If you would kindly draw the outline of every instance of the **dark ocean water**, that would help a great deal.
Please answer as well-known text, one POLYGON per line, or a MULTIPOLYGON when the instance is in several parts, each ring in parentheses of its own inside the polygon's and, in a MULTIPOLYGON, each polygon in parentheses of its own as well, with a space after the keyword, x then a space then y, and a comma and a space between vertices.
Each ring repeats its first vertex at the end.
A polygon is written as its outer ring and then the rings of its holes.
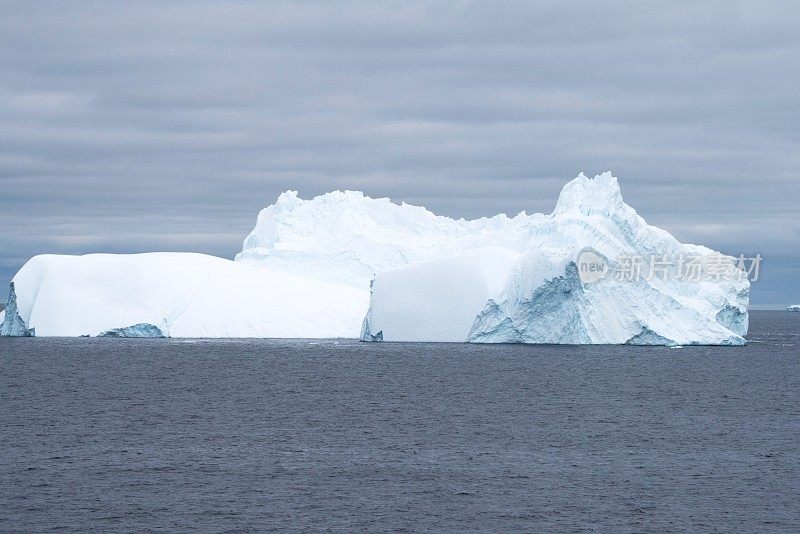
POLYGON ((0 531, 237 531, 242 530, 461 531, 799 531, 800 519, 800 313, 753 312, 749 346, 739 348, 661 347, 485 346, 454 344, 366 344, 353 341, 48 339, 0 339, 0 531))

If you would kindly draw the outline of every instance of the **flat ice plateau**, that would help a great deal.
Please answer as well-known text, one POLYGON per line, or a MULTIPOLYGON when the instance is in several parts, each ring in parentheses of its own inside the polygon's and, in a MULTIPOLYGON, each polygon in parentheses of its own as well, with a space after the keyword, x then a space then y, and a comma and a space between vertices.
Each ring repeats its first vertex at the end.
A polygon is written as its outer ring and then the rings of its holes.
POLYGON ((157 337, 355 337, 363 319, 365 303, 363 292, 351 287, 299 276, 290 272, 254 267, 207 255, 188 253, 149 253, 128 255, 96 254, 81 256, 46 255, 36 256, 26 263, 14 278, 2 333, 8 335, 27 335, 34 329, 37 336, 130 335, 139 337, 150 330, 157 337))
POLYGON ((616 178, 606 172, 592 179, 581 174, 563 188, 553 213, 457 220, 435 215, 424 208, 366 197, 360 192, 336 191, 304 201, 291 191, 282 194, 274 204, 262 210, 235 261, 200 254, 158 253, 127 255, 95 254, 83 256, 43 255, 31 258, 13 278, 0 334, 48 336, 287 337, 312 338, 348 337, 371 341, 432 341, 521 343, 743 344, 748 324, 749 281, 737 275, 734 260, 701 246, 682 244, 665 231, 648 225, 622 198, 616 178), (626 258, 644 258, 643 271, 655 266, 656 258, 716 257, 716 271, 689 281, 677 276, 677 266, 661 266, 657 278, 627 279, 611 275, 626 258), (605 271, 587 280, 585 259, 604 265, 605 271))

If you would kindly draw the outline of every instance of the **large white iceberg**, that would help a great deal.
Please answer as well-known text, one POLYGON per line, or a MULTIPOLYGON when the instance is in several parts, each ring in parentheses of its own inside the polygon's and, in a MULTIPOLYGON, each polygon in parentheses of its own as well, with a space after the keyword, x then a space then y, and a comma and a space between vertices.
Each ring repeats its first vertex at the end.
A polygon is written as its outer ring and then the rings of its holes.
MULTIPOLYGON (((709 256, 714 252, 704 247, 681 244, 666 232, 647 225, 622 199, 616 179, 609 172, 591 179, 581 175, 564 187, 553 215, 497 216, 468 221, 437 216, 424 208, 367 197, 357 192, 332 192, 306 201, 290 190, 259 214, 257 223, 234 261, 198 254, 156 253, 135 255, 35 256, 15 276, 0 334, 9 335, 162 335, 174 337, 344 337, 387 340, 555 343, 741 344, 747 329, 748 280, 738 276, 720 276, 689 282, 667 277, 632 281, 606 276, 589 282, 579 274, 580 254, 604 262, 609 270, 617 266, 623 256, 709 256)), ((731 259, 722 256, 726 274, 736 272, 731 259)))

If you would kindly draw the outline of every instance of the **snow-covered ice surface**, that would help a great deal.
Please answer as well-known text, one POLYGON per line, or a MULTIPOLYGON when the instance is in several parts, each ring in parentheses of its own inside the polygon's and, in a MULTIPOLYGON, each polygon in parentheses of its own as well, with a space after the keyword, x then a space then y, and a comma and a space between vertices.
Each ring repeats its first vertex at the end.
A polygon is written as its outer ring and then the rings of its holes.
POLYGON ((13 309, 10 305, 3 328, 6 334, 6 324, 16 324, 17 336, 26 328, 35 328, 36 336, 94 336, 111 331, 144 324, 158 328, 165 336, 176 337, 356 337, 362 321, 368 293, 351 287, 298 276, 288 272, 254 267, 207 255, 187 253, 149 253, 129 255, 95 254, 83 256, 42 255, 33 258, 14 276, 13 309))
POLYGON ((380 274, 375 282, 372 304, 363 326, 361 338, 366 341, 414 340, 419 341, 468 340, 470 325, 474 322, 479 311, 502 290, 520 256, 516 251, 502 247, 486 247, 466 251, 453 258, 433 261, 415 267, 394 269, 380 274))
POLYGON ((370 308, 362 329, 362 340, 405 341, 465 341, 476 342, 644 344, 684 345, 691 344, 743 344, 748 322, 749 283, 746 277, 737 276, 733 258, 723 257, 704 247, 682 244, 665 231, 648 225, 623 199, 616 179, 609 172, 591 179, 581 175, 564 186, 552 215, 519 216, 507 221, 509 232, 493 242, 509 249, 503 256, 494 248, 473 249, 429 265, 412 266, 377 274, 373 284, 370 308), (577 261, 583 251, 607 262, 607 276, 586 284, 579 276, 577 261), (712 257, 719 280, 704 264, 697 280, 681 280, 677 273, 679 258, 712 257), (613 274, 626 257, 644 258, 640 280, 618 280, 613 274), (656 276, 649 280, 648 271, 652 256, 662 262, 656 276), (498 260, 487 270, 488 259, 498 260), (665 257, 674 260, 668 267, 665 257))
POLYGON ((245 239, 242 252, 236 256, 236 261, 256 265, 300 270, 305 274, 368 289, 370 281, 375 274, 410 265, 417 265, 440 259, 451 258, 464 251, 490 246, 502 246, 512 250, 524 249, 530 225, 546 217, 539 214, 529 216, 522 213, 511 219, 503 214, 475 220, 458 220, 436 215, 422 207, 393 203, 387 198, 374 199, 353 191, 336 191, 307 200, 300 199, 294 190, 281 194, 276 203, 261 211, 254 229, 245 239))
POLYGON ((36 256, 15 275, 2 329, 4 335, 98 335, 109 331, 133 334, 161 333, 174 337, 360 337, 365 340, 387 340, 555 343, 741 344, 747 329, 748 280, 619 282, 607 277, 587 285, 579 279, 575 256, 585 249, 614 266, 622 255, 711 254, 705 247, 681 244, 666 232, 650 226, 622 201, 616 178, 607 173, 590 179, 582 175, 565 185, 552 215, 497 216, 468 221, 434 215, 424 208, 366 197, 359 192, 332 192, 306 201, 290 190, 259 214, 257 223, 234 261, 199 254, 159 253, 132 255, 36 256))

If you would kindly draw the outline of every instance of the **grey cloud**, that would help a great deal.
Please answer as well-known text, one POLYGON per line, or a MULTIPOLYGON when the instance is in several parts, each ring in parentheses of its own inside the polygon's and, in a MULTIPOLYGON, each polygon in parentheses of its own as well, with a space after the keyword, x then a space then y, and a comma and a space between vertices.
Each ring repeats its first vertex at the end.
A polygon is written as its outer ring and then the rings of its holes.
POLYGON ((754 289, 753 301, 764 304, 798 300, 799 251, 796 177, 800 114, 796 88, 800 79, 800 6, 795 2, 659 2, 643 4, 632 2, 450 2, 129 2, 5 2, 0 24, 0 207, 5 219, 0 248, 0 275, 6 281, 32 253, 97 251, 194 250, 233 256, 261 208, 290 187, 307 197, 340 187, 425 205, 442 214, 470 217, 506 212, 549 212, 563 183, 580 172, 613 171, 621 180, 626 200, 649 220, 685 239, 733 252, 762 250, 777 258, 768 286, 754 289))

